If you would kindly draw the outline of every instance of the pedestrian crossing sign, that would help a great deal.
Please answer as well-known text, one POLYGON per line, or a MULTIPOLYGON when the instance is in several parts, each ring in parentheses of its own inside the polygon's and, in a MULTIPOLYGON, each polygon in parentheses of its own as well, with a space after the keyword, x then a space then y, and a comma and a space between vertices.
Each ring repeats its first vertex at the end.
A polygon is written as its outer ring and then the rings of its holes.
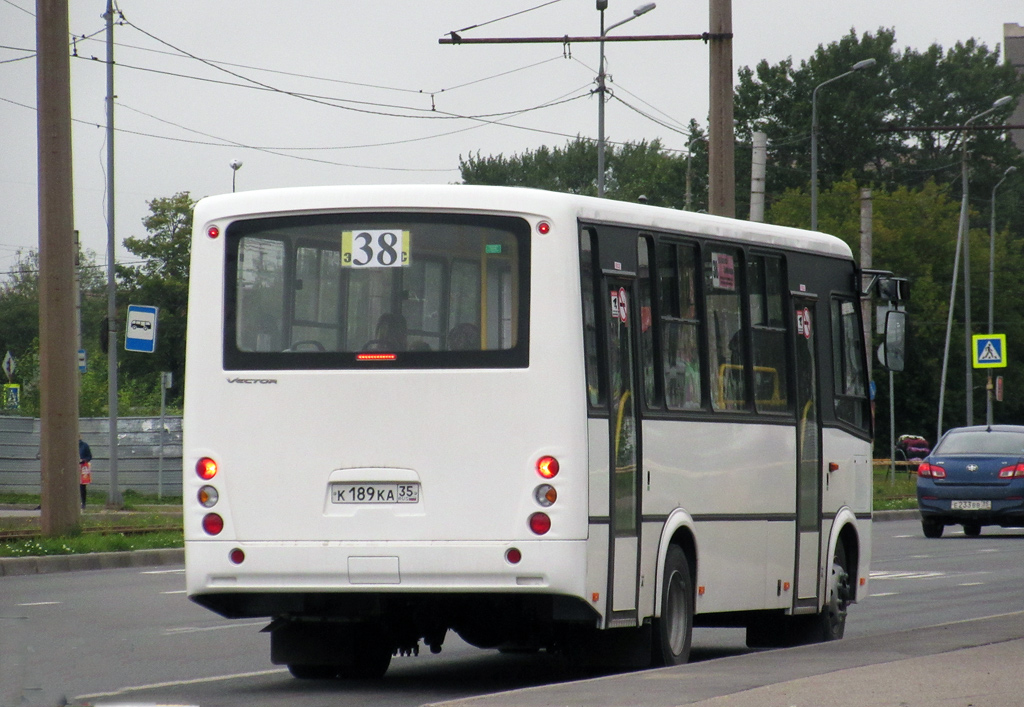
POLYGON ((1007 366, 1006 357, 1006 336, 1002 334, 988 334, 986 335, 976 335, 972 336, 973 350, 973 368, 999 368, 1007 366))

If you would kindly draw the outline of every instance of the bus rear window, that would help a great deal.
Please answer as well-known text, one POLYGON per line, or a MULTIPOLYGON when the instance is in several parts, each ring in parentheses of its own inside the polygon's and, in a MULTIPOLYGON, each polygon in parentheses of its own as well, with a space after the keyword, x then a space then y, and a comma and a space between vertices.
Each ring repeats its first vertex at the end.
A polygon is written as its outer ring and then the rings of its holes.
POLYGON ((529 225, 523 219, 493 216, 398 213, 342 214, 243 220, 227 228, 224 363, 227 370, 251 369, 395 367, 526 367, 528 360, 529 225))

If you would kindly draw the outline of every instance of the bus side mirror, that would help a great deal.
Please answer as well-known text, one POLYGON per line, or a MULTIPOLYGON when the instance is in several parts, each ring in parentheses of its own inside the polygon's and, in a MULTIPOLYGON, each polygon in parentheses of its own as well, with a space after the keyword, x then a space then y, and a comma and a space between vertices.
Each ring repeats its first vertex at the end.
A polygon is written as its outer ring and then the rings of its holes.
POLYGON ((886 315, 884 341, 882 355, 884 367, 891 371, 899 372, 904 370, 906 350, 906 310, 889 310, 886 315))
POLYGON ((909 299, 909 282, 907 278, 889 277, 880 277, 877 282, 876 288, 876 292, 880 300, 891 302, 904 302, 909 299))

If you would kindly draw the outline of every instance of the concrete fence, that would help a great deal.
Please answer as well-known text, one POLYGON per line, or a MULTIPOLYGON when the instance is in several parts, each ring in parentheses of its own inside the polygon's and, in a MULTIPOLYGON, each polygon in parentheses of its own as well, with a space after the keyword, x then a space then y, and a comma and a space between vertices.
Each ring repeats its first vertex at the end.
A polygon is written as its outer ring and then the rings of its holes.
MULTIPOLYGON (((121 492, 132 490, 149 495, 182 496, 182 416, 165 416, 161 461, 160 417, 119 418, 117 426, 118 470, 118 485, 121 492)), ((0 416, 0 492, 38 494, 42 491, 39 453, 40 441, 40 420, 31 418, 0 416)), ((80 435, 89 445, 93 455, 91 492, 109 492, 110 480, 109 419, 105 418, 81 418, 80 435)))

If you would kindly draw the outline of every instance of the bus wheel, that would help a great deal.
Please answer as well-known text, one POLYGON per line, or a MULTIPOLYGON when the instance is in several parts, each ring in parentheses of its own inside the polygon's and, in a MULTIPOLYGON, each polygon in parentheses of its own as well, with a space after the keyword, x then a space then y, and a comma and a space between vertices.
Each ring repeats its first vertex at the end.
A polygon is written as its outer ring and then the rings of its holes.
POLYGON ((827 592, 826 602, 820 615, 822 633, 821 638, 825 641, 838 640, 844 637, 848 605, 852 602, 854 594, 850 582, 845 547, 842 542, 837 541, 836 551, 832 562, 827 592))
POLYGON ((321 680, 332 679, 337 676, 338 670, 335 666, 325 665, 309 665, 289 664, 287 667, 292 676, 297 679, 310 680, 321 680))
POLYGON ((364 680, 373 680, 382 678, 388 670, 393 652, 392 645, 383 637, 381 627, 377 625, 371 625, 359 628, 353 637, 353 647, 351 661, 336 668, 337 676, 343 679, 364 680))
POLYGON ((671 545, 668 550, 665 565, 661 599, 661 615, 654 623, 654 658, 656 664, 665 666, 685 664, 688 660, 691 646, 694 609, 694 599, 689 564, 683 550, 678 545, 671 545))

